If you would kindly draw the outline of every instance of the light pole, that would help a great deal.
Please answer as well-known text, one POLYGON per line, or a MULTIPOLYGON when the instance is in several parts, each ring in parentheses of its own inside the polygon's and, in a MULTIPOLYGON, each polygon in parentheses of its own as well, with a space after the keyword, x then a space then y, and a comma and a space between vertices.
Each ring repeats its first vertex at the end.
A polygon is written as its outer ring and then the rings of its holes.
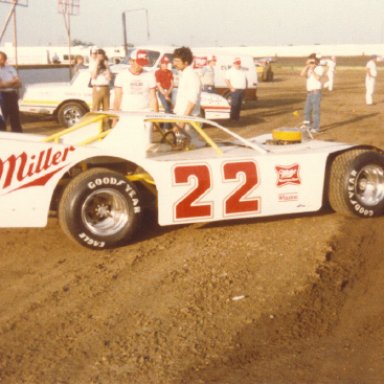
POLYGON ((132 9, 123 11, 122 14, 123 32, 124 46, 125 56, 129 55, 128 54, 128 43, 127 36, 126 17, 126 13, 141 11, 145 11, 146 21, 146 29, 147 37, 148 41, 150 37, 149 26, 148 13, 148 9, 144 8, 139 8, 135 9, 132 9))
POLYGON ((58 11, 63 14, 65 26, 67 32, 68 46, 69 68, 69 79, 71 79, 72 71, 71 45, 71 28, 70 17, 79 13, 80 0, 58 0, 58 11))
POLYGON ((18 67, 17 38, 17 33, 16 12, 16 7, 17 5, 28 6, 28 0, 0 0, 0 2, 4 3, 8 3, 12 4, 11 10, 10 11, 5 22, 2 30, 0 34, 0 43, 5 33, 12 15, 13 17, 13 42, 15 51, 14 55, 16 56, 14 58, 16 70, 18 67))

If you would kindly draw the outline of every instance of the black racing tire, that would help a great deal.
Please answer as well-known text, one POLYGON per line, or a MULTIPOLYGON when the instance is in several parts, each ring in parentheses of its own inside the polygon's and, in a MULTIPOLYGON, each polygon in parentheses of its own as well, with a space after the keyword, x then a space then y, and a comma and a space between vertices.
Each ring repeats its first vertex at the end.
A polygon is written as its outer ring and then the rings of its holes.
POLYGON ((77 123, 88 111, 87 107, 83 104, 79 102, 75 101, 68 101, 61 105, 57 111, 57 119, 60 125, 64 127, 70 127, 77 123))
POLYGON ((333 210, 346 216, 373 217, 382 215, 384 211, 384 157, 382 153, 372 150, 362 150, 356 149, 344 153, 336 157, 332 164, 331 169, 328 194, 330 205, 333 210))
POLYGON ((99 249, 113 248, 125 244, 133 235, 140 225, 142 214, 141 199, 134 185, 121 174, 117 172, 102 168, 95 168, 84 172, 77 176, 66 186, 59 204, 58 216, 60 225, 65 234, 70 238, 83 246, 93 249, 99 249))

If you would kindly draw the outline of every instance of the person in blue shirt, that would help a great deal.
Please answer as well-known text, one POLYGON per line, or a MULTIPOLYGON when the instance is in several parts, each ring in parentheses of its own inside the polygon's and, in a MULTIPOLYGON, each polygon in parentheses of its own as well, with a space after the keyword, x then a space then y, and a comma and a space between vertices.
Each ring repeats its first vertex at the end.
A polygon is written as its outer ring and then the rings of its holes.
POLYGON ((15 69, 11 66, 7 65, 7 56, 5 52, 0 51, 0 85, 1 107, 4 123, 2 126, 0 122, 0 130, 6 130, 6 123, 9 121, 12 132, 22 132, 18 102, 18 90, 21 86, 21 81, 15 69))

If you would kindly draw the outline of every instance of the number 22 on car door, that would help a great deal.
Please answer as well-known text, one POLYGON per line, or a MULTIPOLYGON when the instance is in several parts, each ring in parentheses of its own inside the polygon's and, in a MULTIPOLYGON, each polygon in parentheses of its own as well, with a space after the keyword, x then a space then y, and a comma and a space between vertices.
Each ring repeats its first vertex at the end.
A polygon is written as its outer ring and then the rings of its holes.
POLYGON ((173 217, 176 222, 206 221, 235 218, 238 217, 249 217, 256 216, 261 210, 261 199, 257 194, 257 188, 259 184, 259 178, 257 165, 255 161, 251 160, 245 160, 237 161, 236 160, 213 164, 202 163, 192 164, 177 164, 172 168, 173 188, 184 188, 185 192, 175 203, 173 207, 173 217))

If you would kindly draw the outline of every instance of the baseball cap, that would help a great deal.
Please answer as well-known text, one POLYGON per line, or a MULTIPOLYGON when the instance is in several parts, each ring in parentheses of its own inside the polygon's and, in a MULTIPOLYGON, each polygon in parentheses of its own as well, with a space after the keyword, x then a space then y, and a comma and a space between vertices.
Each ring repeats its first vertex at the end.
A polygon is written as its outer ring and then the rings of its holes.
POLYGON ((161 60, 161 64, 168 64, 170 61, 168 57, 167 56, 163 56, 161 60))
POLYGON ((234 58, 233 63, 234 64, 241 64, 241 59, 239 57, 235 57, 237 58, 234 58))
POLYGON ((136 61, 138 65, 143 66, 148 65, 149 63, 148 55, 146 50, 141 49, 137 49, 131 52, 130 59, 136 61))
POLYGON ((217 59, 215 55, 208 55, 207 59, 208 63, 210 61, 217 61, 217 59))

